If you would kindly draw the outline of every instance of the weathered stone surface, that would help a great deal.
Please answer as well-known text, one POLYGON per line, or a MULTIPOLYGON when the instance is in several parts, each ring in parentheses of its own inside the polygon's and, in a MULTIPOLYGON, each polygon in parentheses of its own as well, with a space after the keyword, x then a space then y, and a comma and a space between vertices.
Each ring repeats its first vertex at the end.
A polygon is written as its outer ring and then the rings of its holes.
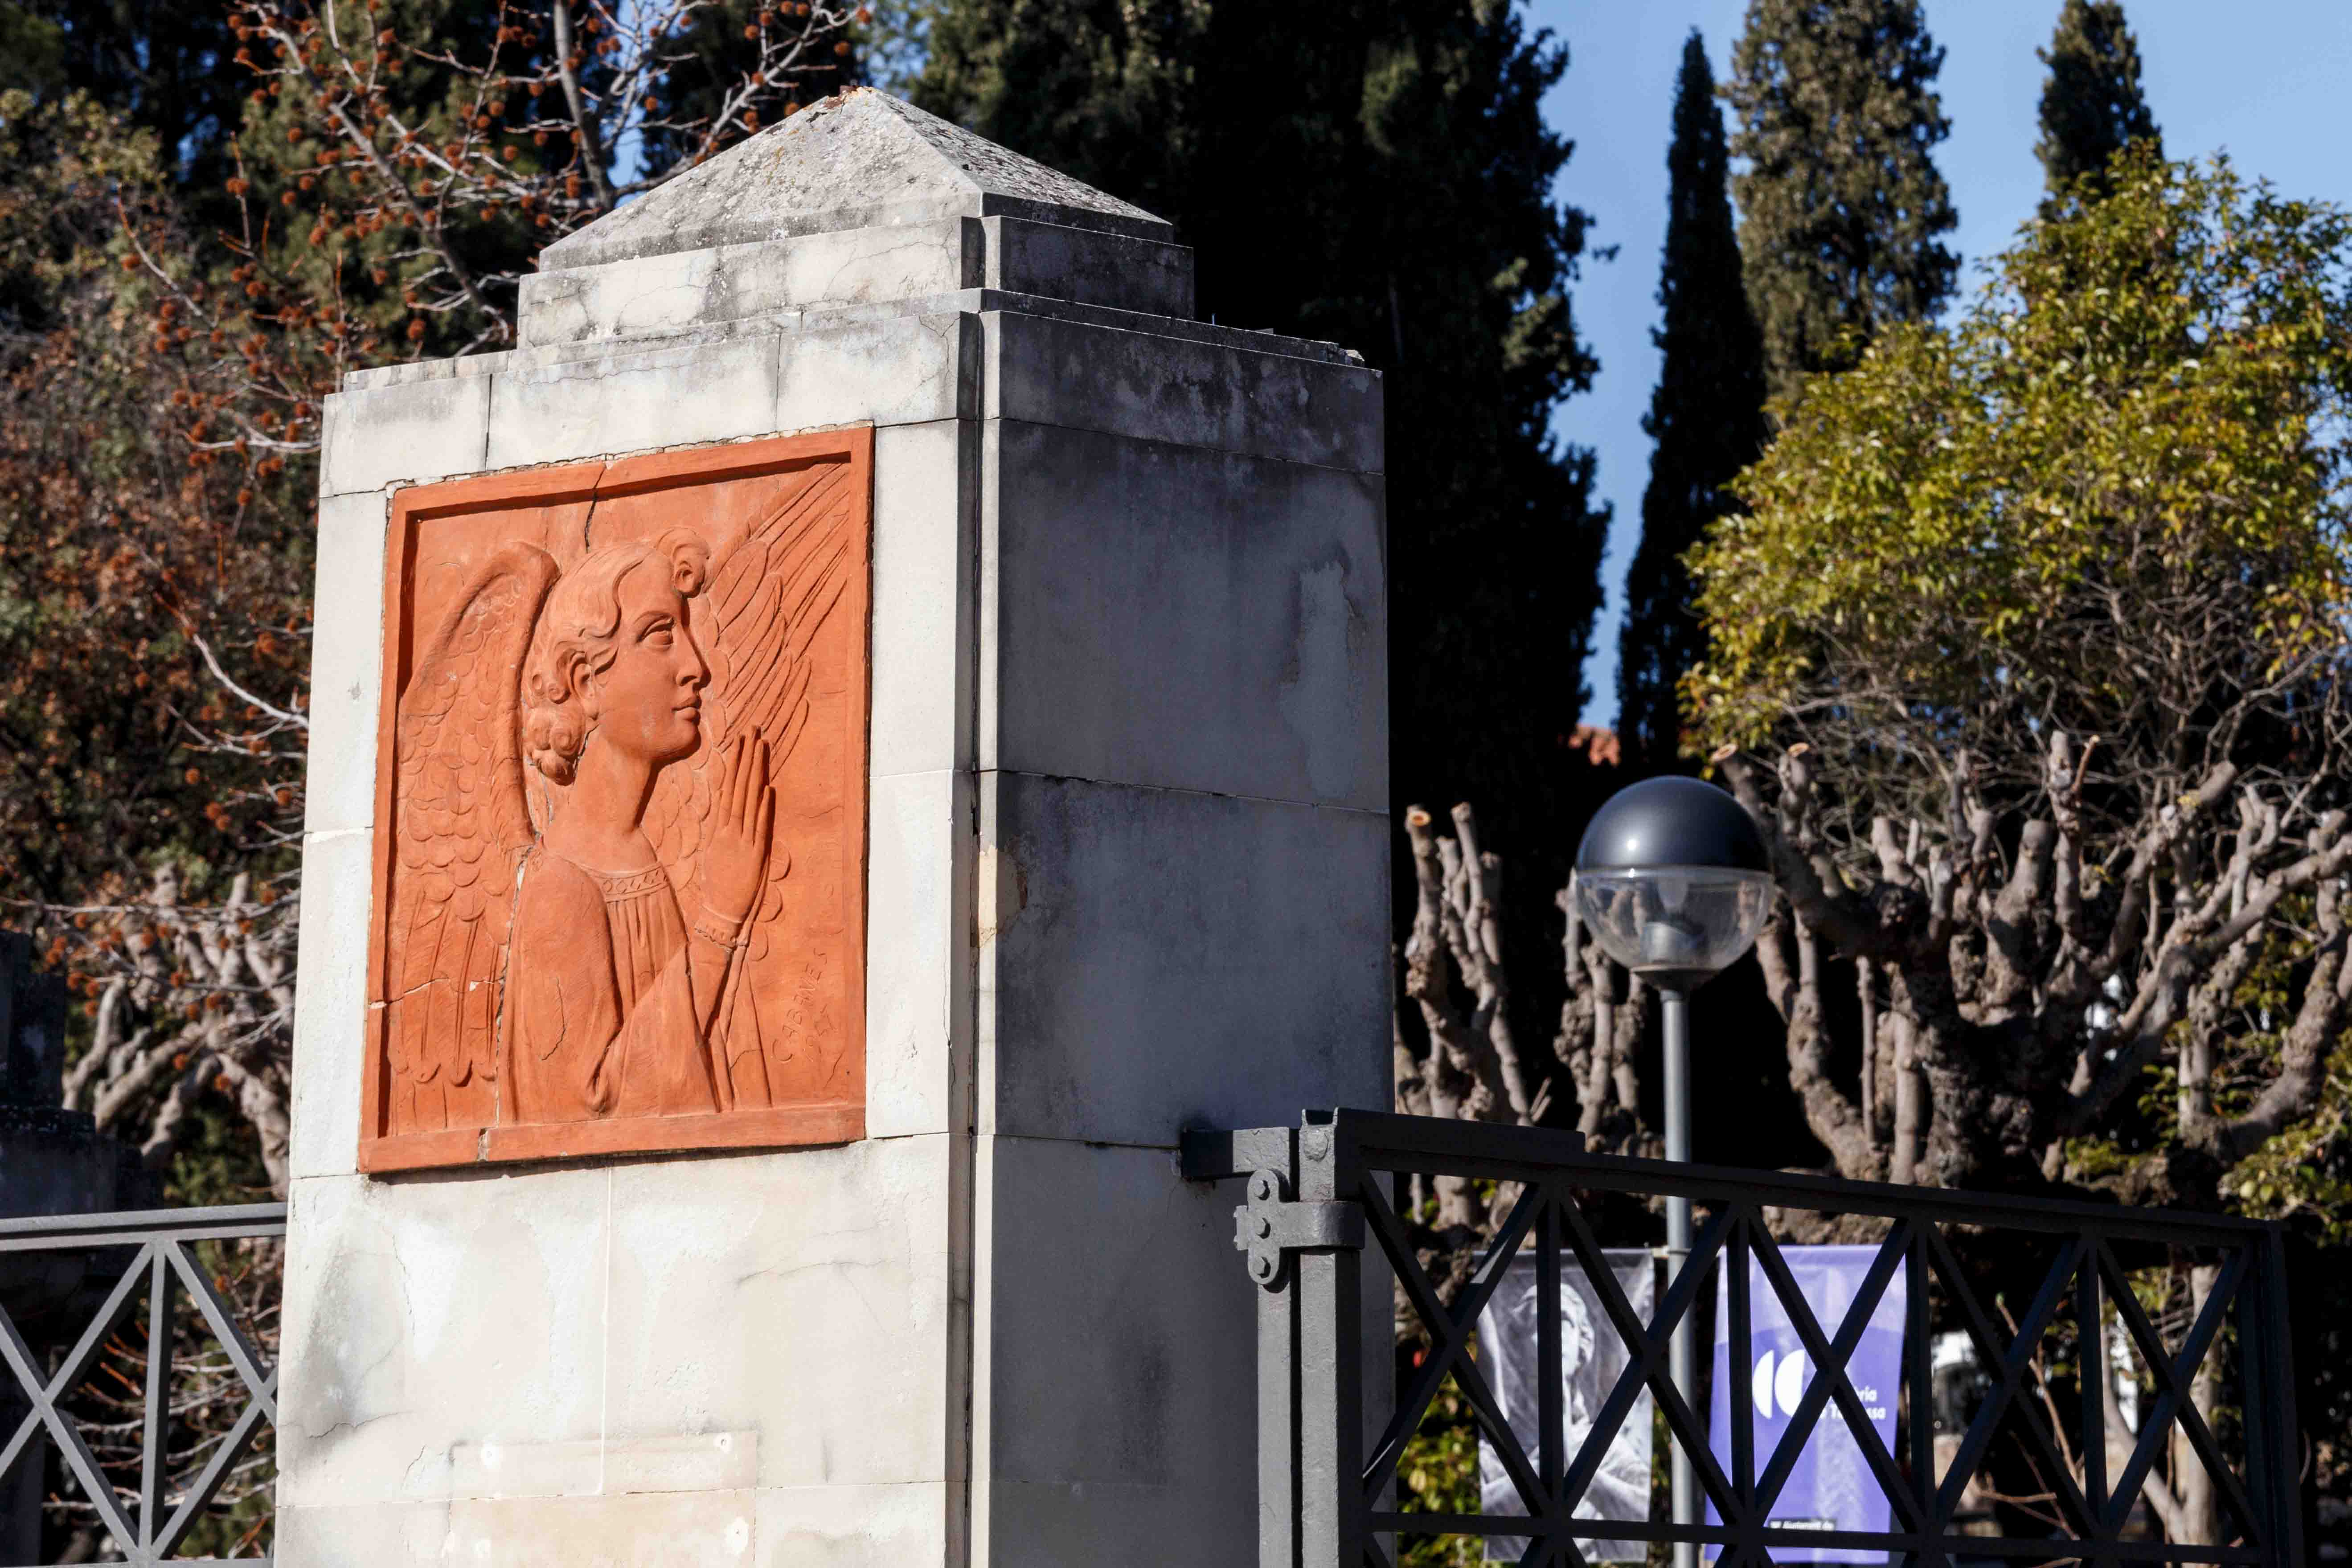
POLYGON ((1007 217, 991 217, 979 222, 986 238, 982 284, 989 289, 1177 319, 1191 319, 1194 307, 1194 255, 1189 248, 1162 241, 1007 217))
POLYGON ((718 1564, 755 1563, 756 1497, 749 1489, 603 1494, 588 1497, 452 1500, 442 1560, 489 1564, 491 1568, 574 1568, 583 1563, 625 1568, 718 1568, 718 1564))
POLYGON ((776 343, 770 339, 749 339, 693 348, 644 351, 629 355, 506 372, 493 378, 488 468, 505 468, 567 459, 584 453, 613 453, 770 434, 777 388, 776 343))
POLYGON ((686 334, 730 323, 759 322, 780 331, 796 330, 804 313, 937 299, 974 288, 1163 317, 1189 318, 1192 308, 1192 255, 1188 248, 1160 241, 1014 218, 961 217, 655 254, 530 275, 520 283, 520 340, 530 350, 686 334))
POLYGON ((1255 1555, 1255 1447, 1251 1436, 1255 1346, 1254 1291, 1236 1287, 1231 1194, 1183 1183, 1165 1151, 1094 1146, 1061 1139, 992 1138, 983 1140, 980 1205, 991 1236, 987 1283, 977 1306, 989 1351, 988 1375, 974 1421, 990 1457, 976 1509, 976 1534, 991 1563, 1246 1564, 1255 1555))
POLYGON ((793 1568, 897 1568, 951 1561, 949 1528, 961 1511, 961 1485, 931 1484, 761 1489, 746 1493, 718 1492, 703 1502, 688 1494, 628 1494, 554 1499, 467 1499, 361 1505, 280 1507, 273 1541, 277 1560, 340 1568, 446 1568, 453 1564, 513 1565, 517 1568, 726 1568, 736 1563, 793 1568))
POLYGON ((988 363, 984 410, 986 416, 1066 426, 1364 472, 1381 468, 1382 388, 1379 374, 1360 367, 1007 310, 986 313, 988 363))
POLYGON ((948 1361, 961 1304, 950 1279, 962 1221, 953 1210, 952 1140, 934 1134, 789 1154, 741 1155, 458 1181, 319 1176, 297 1181, 287 1298, 282 1500, 286 1506, 919 1482, 944 1478, 960 1371, 948 1361))
POLYGON ((965 220, 949 219, 929 224, 869 228, 677 252, 666 252, 529 276, 521 283, 520 328, 523 342, 534 346, 657 335, 709 324, 773 316, 789 328, 786 313, 803 307, 866 303, 942 294, 978 284, 980 278, 967 273, 965 220))
POLYGON ((568 268, 629 258, 814 233, 1000 215, 1165 239, 1171 227, 1150 214, 871 89, 855 89, 814 104, 550 247, 541 258, 543 269, 568 268))
POLYGON ((999 772, 982 775, 981 896, 996 900, 981 922, 981 1130, 1002 1134, 1173 1146, 1183 1125, 1241 1127, 1292 1123, 1305 1105, 1385 1105, 1388 1021, 1386 900, 1389 826, 1385 814, 999 772))
POLYGON ((272 1552, 275 1562, 312 1565, 316 1568, 415 1568, 469 1561, 450 1552, 449 1501, 369 1503, 340 1505, 289 1503, 282 1485, 272 1528, 272 1552))
POLYGON ((362 1070, 366 1047, 369 907, 373 837, 370 828, 357 827, 307 834, 303 844, 301 918, 299 934, 300 965, 292 1040, 292 1110, 289 1160, 292 1177, 348 1176, 357 1172, 362 1070))
POLYGON ((455 1498, 412 1503, 281 1507, 276 1521, 277 1559, 350 1568, 463 1564, 506 1568, 711 1568, 791 1561, 758 1552, 758 1495, 747 1489, 499 1498, 455 1498))
POLYGON ((762 1489, 758 1494, 757 1529, 761 1562, 795 1568, 907 1568, 908 1564, 960 1563, 965 1482, 762 1489))
POLYGON ((382 651, 382 588, 387 502, 379 491, 325 497, 320 504, 316 548, 316 605, 334 607, 314 620, 310 721, 304 799, 306 832, 370 826, 373 819, 382 651))
POLYGON ((870 770, 876 778, 970 765, 972 755, 975 598, 968 581, 977 547, 979 431, 964 421, 943 420, 877 431, 870 770))
POLYGON ((972 1033, 970 963, 974 780, 969 771, 942 770, 877 776, 870 784, 868 850, 867 1132, 873 1138, 943 1131, 968 1126, 969 1110, 959 1086, 969 1081, 972 1033))
POLYGON ((454 1449, 461 1443, 587 1441, 603 1437, 609 1276, 607 1215, 612 1173, 601 1169, 567 1169, 520 1176, 386 1183, 361 1176, 312 1176, 293 1183, 285 1296, 278 1447, 281 1503, 289 1507, 448 1498, 454 1449))
POLYGON ((958 1307, 950 1286, 952 1141, 938 1135, 885 1139, 801 1154, 626 1165, 613 1170, 604 1437, 610 1449, 686 1432, 755 1432, 759 1486, 847 1485, 940 1479, 945 1473, 949 1412, 960 1400, 961 1371, 948 1360, 958 1307))
POLYGON ((478 471, 488 465, 487 452, 489 385, 486 379, 477 378, 409 381, 340 393, 325 400, 320 490, 322 498, 380 488, 397 481, 420 482, 478 471))
POLYGON ((1383 492, 1381 477, 1007 420, 989 426, 995 484, 986 506, 995 590, 982 609, 996 696, 993 722, 983 734, 982 767, 1385 811, 1387 804, 1386 665, 1383 492))
POLYGON ((864 422, 884 426, 970 416, 977 392, 980 332, 976 318, 962 314, 898 315, 791 334, 781 341, 779 385, 772 417, 777 430, 806 430, 864 422))

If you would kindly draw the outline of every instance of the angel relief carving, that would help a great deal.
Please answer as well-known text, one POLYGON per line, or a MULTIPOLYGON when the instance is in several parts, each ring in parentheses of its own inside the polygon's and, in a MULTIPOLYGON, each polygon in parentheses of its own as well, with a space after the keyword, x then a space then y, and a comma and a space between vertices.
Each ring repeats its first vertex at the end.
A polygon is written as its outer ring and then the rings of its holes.
POLYGON ((373 1044, 362 1156, 370 1170, 604 1152, 841 1141, 862 1133, 862 956, 868 450, 863 431, 657 456, 614 465, 421 488, 399 497, 389 551, 387 673, 379 816, 373 1044))

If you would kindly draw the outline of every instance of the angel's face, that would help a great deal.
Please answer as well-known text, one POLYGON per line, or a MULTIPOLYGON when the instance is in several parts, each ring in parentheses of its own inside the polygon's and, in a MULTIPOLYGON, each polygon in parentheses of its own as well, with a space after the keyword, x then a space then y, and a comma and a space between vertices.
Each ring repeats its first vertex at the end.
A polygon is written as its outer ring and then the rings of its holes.
POLYGON ((630 754, 658 764, 691 755, 699 742, 700 692, 709 675, 690 632, 687 602, 653 563, 627 570, 616 586, 620 615, 612 665, 593 678, 596 710, 595 736, 630 754))

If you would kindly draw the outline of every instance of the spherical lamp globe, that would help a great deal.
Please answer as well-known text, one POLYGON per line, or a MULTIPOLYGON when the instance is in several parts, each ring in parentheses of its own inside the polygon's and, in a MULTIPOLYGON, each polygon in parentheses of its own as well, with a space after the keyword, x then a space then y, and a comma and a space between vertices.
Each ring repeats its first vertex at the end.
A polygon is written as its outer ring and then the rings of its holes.
POLYGON ((1664 775, 1618 791, 1594 816, 1580 843, 1572 880, 1572 901, 1591 934, 1611 958, 1663 990, 1687 991, 1737 960, 1753 943, 1772 906, 1774 886, 1761 834, 1747 810, 1729 794, 1702 780, 1664 775))

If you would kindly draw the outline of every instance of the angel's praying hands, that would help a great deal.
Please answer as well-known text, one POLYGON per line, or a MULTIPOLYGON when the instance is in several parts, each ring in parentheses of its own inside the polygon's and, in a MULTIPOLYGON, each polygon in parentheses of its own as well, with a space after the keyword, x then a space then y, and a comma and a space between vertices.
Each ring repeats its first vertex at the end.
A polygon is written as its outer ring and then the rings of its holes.
POLYGON ((704 912, 719 920, 739 922, 750 918, 764 882, 772 837, 774 795, 770 777, 770 751, 765 740, 747 735, 732 742, 721 765, 720 784, 715 796, 705 844, 704 912))

